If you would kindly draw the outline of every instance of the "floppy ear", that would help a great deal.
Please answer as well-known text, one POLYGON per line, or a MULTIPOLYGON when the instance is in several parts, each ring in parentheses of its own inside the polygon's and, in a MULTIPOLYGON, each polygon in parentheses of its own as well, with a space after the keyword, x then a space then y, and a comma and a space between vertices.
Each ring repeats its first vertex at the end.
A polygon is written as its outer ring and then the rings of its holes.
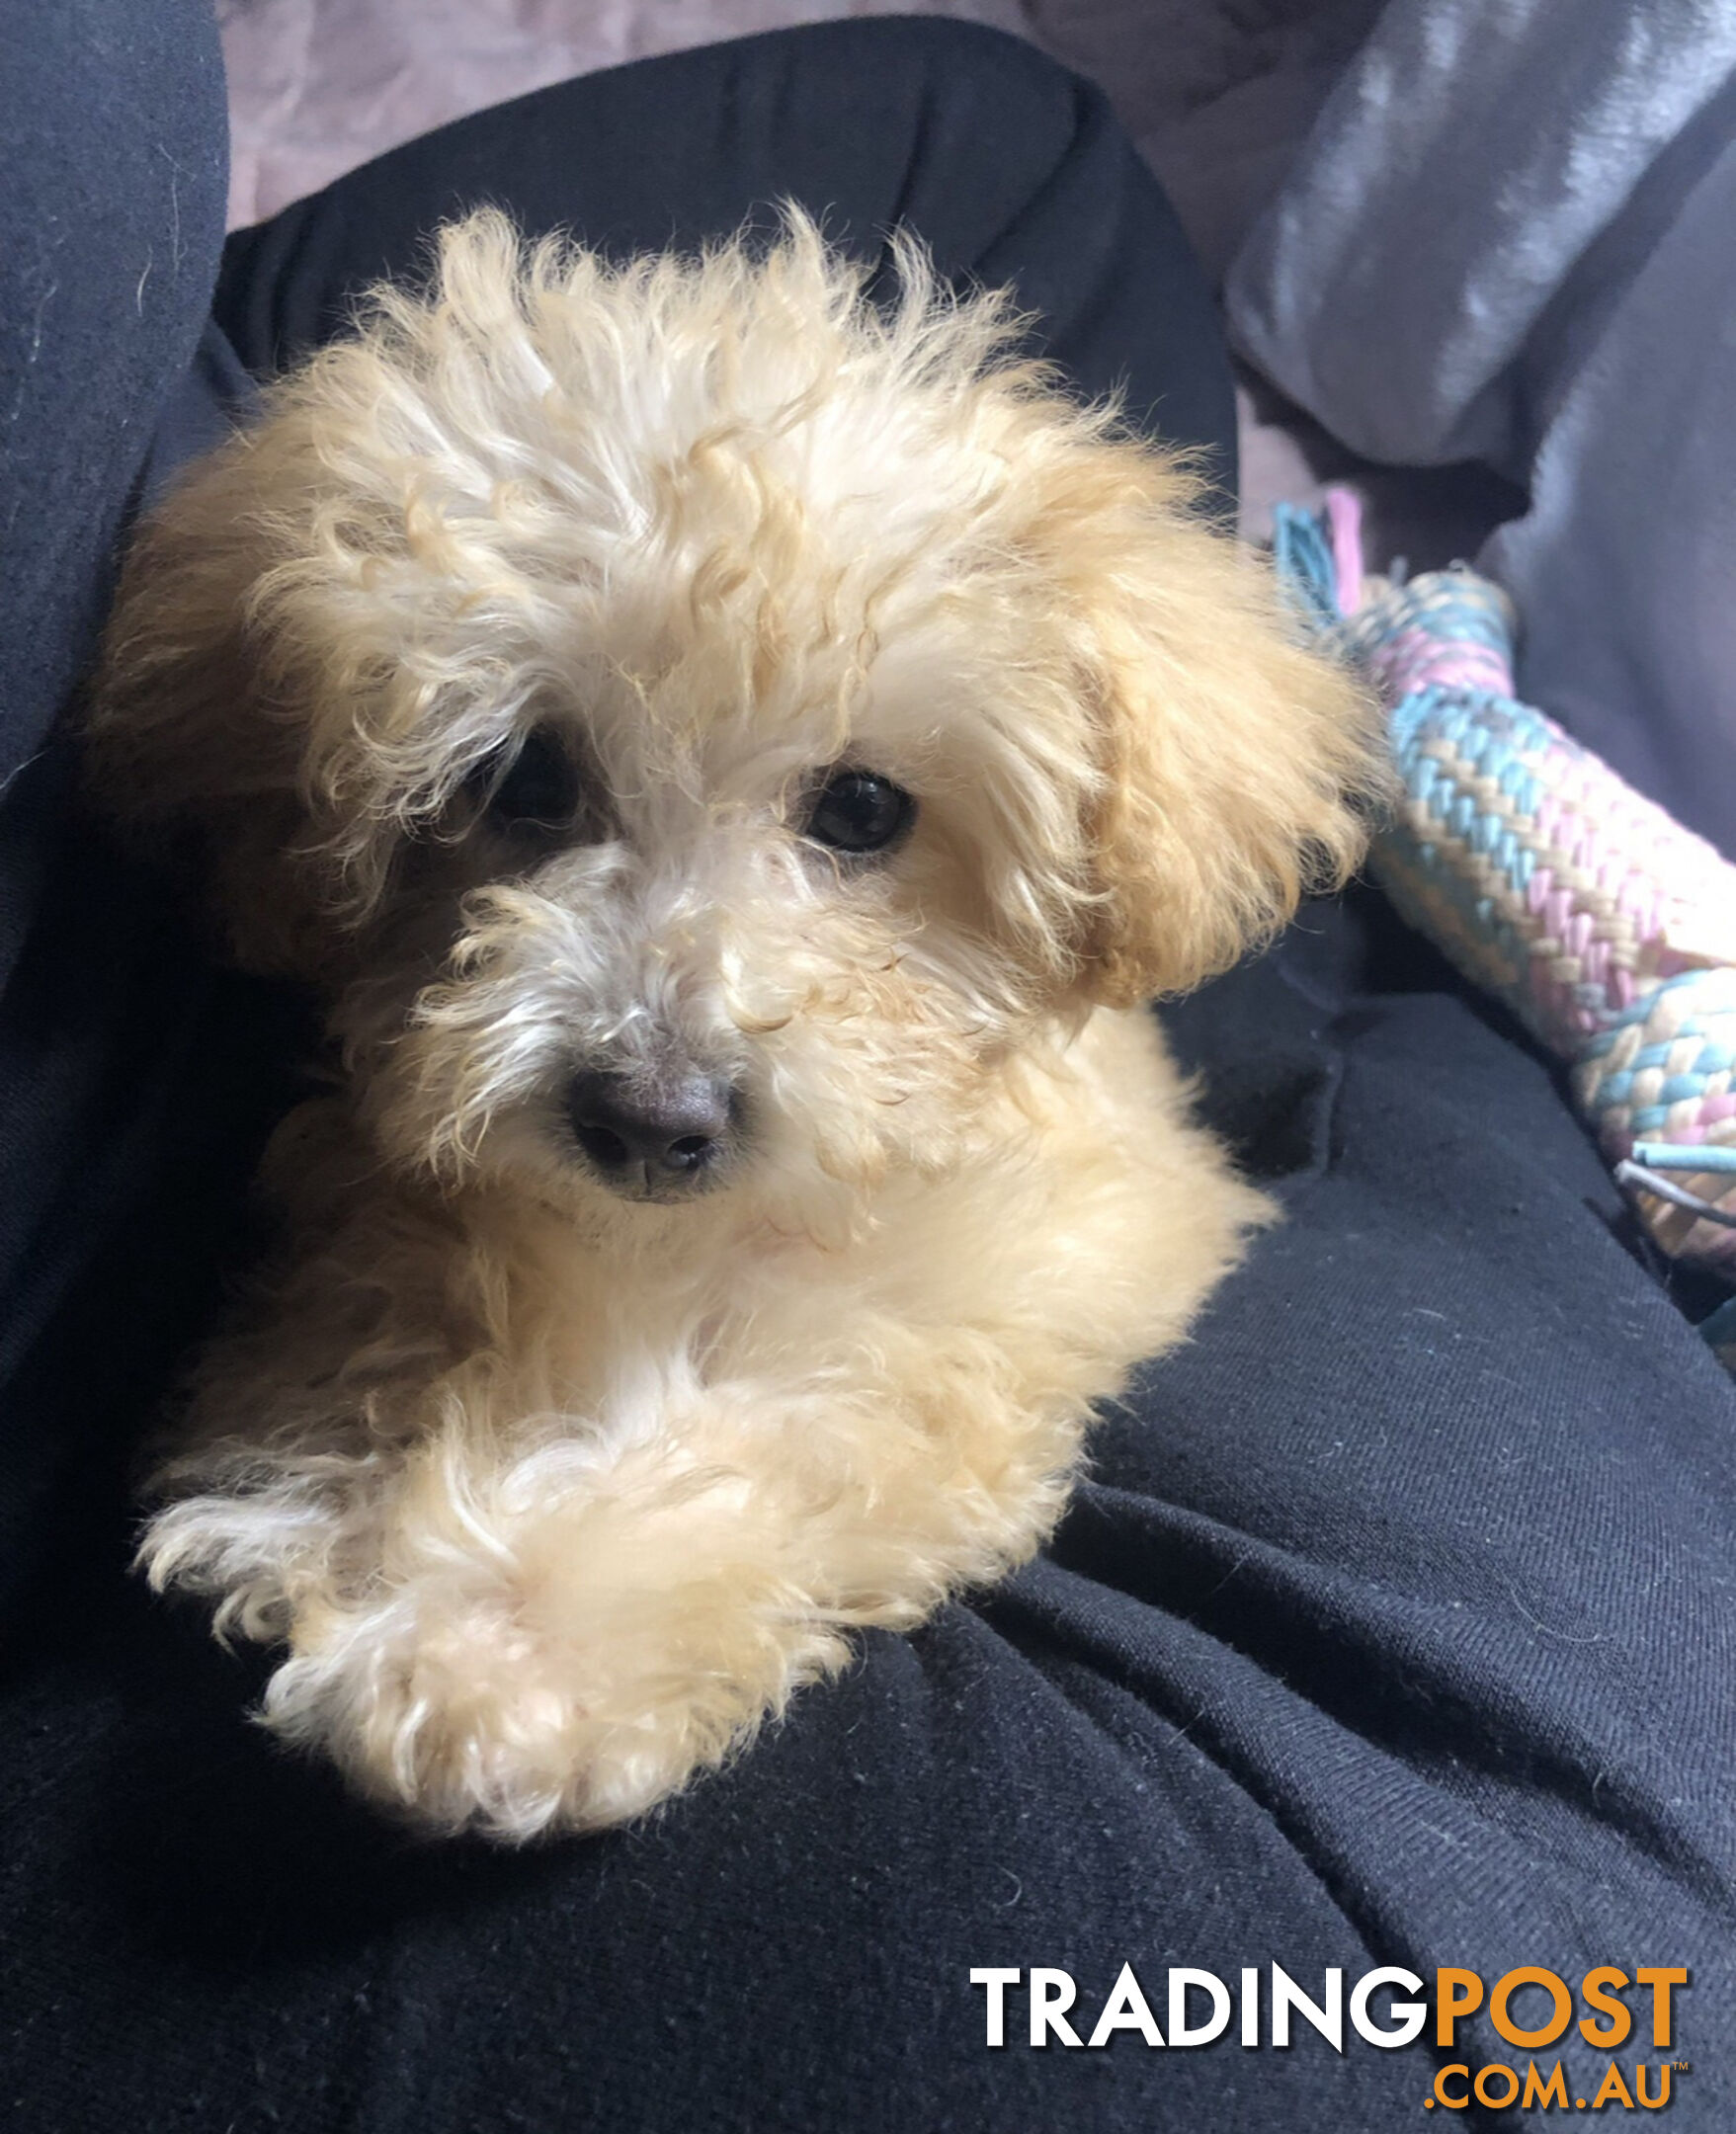
POLYGON ((495 559, 473 562, 476 528, 495 529, 500 470, 484 453, 450 446, 484 393, 547 381, 527 338, 517 238, 505 218, 486 211, 443 233, 438 285, 425 295, 376 290, 356 338, 333 345, 266 392, 259 419, 183 476, 139 529, 125 562, 84 721, 90 784, 101 804, 139 844, 191 851, 244 967, 320 978, 341 965, 356 929, 377 906, 402 840, 435 822, 465 777, 510 731, 522 678, 499 642, 465 620, 507 582, 504 605, 537 592, 495 559))
MULTIPOLYGON (((376 907, 403 837, 430 822, 500 734, 468 709, 482 686, 453 648, 468 589, 443 515, 449 500, 430 470, 443 349, 455 369, 483 342, 448 329, 451 288, 439 303, 377 292, 364 329, 267 390, 258 419, 184 475, 140 526, 125 560, 84 720, 89 784, 100 804, 137 844, 190 859, 243 967, 318 979, 340 968, 357 926, 376 907)), ((519 248, 501 217, 479 217, 466 231, 449 232, 442 259, 449 278, 467 263, 480 294, 509 316, 519 248)), ((455 455, 457 474, 486 494, 488 478, 455 455)))
POLYGON ((298 791, 302 739, 299 720, 264 669, 251 611, 256 587, 283 555, 263 503, 260 459, 276 456, 269 439, 237 437, 182 479, 138 530, 126 557, 82 721, 86 781, 100 808, 139 850, 198 875, 203 902, 215 907, 235 958, 244 968, 312 977, 323 957, 315 868, 299 850, 307 815, 298 791))
POLYGON ((1053 564, 1069 583, 1101 780, 1087 831, 1094 889, 1083 945, 1083 987, 1091 998, 1116 1006, 1188 990, 1265 942, 1289 919, 1303 893, 1339 887, 1361 860, 1370 812, 1391 785, 1376 705, 1346 671, 1305 648, 1267 563, 1197 514, 1197 484, 1165 454, 1132 441, 1108 439, 1080 451, 1050 508, 1053 564))

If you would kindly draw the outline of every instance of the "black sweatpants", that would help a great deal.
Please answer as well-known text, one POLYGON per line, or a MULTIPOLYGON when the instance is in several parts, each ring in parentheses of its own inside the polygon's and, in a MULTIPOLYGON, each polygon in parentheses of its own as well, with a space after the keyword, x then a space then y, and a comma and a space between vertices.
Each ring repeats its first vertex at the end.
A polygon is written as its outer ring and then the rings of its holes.
MULTIPOLYGON (((214 971, 170 897, 78 816, 52 726, 88 661, 119 528, 141 490, 244 393, 235 354, 257 372, 338 331, 350 290, 382 270, 413 270, 438 219, 484 198, 619 250, 692 241, 789 196, 870 251, 906 219, 959 277, 1018 283, 1034 334, 1084 387, 1233 468, 1233 419, 1208 294, 1101 97, 991 34, 938 23, 841 23, 659 60, 532 96, 386 156, 231 242, 219 272, 222 105, 213 37, 199 0, 3 0, 0 165, 13 226, 0 253, 0 2123, 58 2130, 471 2134, 471 2130, 1335 2130, 1421 2124, 1490 2065, 1561 2059, 1566 2097, 1664 2067, 1676 2125, 1736 2124, 1736 1396, 1634 1246, 1556 1079, 1368 893, 1312 910, 1272 953, 1165 1013, 1208 1110, 1287 1218, 1215 1299, 1196 1337, 1103 1419, 1078 1502, 1044 1556, 911 1639, 874 1634, 785 1723, 638 1829, 506 1854, 474 1843, 419 1846, 243 1722, 262 1673, 126 1576, 126 1464, 177 1356, 238 1247, 251 1154, 285 1097, 302 1012, 293 1000, 214 971), (1621 2045, 1519 2048, 1490 2026, 1390 2050, 1294 2019, 1272 2043, 1274 1964, 1319 2004, 1378 1968, 1685 1969, 1668 2048, 1654 2043, 1650 1987, 1621 2045), (1258 1975, 1257 2044, 1180 2042, 1166 1974, 1258 1975), (1160 2044, 1029 2042, 1033 1970, 1085 2041, 1126 1963, 1149 2001, 1160 2044)), ((1548 2027, 1545 1987, 1521 1988, 1508 2026, 1548 2027)), ((1185 2019, 1209 2012, 1209 1988, 1185 1994, 1185 2019)))

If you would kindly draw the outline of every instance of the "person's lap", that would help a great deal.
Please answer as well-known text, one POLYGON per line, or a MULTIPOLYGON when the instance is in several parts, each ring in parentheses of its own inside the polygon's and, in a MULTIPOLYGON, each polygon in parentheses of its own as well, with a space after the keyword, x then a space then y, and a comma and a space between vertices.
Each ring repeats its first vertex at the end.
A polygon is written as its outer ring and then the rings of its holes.
POLYGON ((128 2128, 211 2124, 488 2126, 1142 2125, 1234 2124, 1375 2128, 1418 2109, 1433 2072, 1426 2053, 1325 2052, 1304 2029, 1293 2051, 1154 2052, 1133 2036, 1090 2057, 1024 2045, 1025 1997, 1010 1996, 1009 2046, 989 2051, 971 1967, 1058 1965, 1078 1978, 1083 2036, 1125 1960, 1157 1998, 1172 1963, 1218 1975, 1280 1961, 1318 1999, 1325 1966, 1509 1967, 1690 1962, 1697 1985, 1679 2012, 1699 2059, 1691 2104, 1713 2106, 1728 1912, 1729 1628, 1713 1609, 1728 1561, 1730 1389, 1604 1225, 1605 1184, 1543 1072, 1447 991, 1362 993, 1363 915, 1331 916, 1172 1017, 1186 1057, 1223 1063, 1221 1116, 1287 1206, 1183 1353, 1154 1367, 1097 1433, 1094 1471, 1050 1550, 1007 1586, 907 1640, 873 1635, 843 1682, 808 1691, 745 1758, 639 1830, 505 1856, 477 1846, 414 1848, 239 1723, 258 1671, 214 1652, 197 1615, 171 1616, 110 1569, 82 1629, 37 1660, 9 1698, 11 2010, 31 2012, 30 2067, 96 2127, 124 2105, 128 2128))
MULTIPOLYGON (((1183 1352, 1152 1368, 1097 1431, 1094 1471, 1050 1551, 1009 1585, 906 1640, 874 1635, 842 1683, 808 1691, 750 1754, 638 1830, 518 1854, 409 1847, 240 1723, 254 1676, 122 1578, 117 1528, 55 1564, 7 1686, 0 1783, 10 1801, 4 1971, 17 2066, 44 2124, 335 2127, 1168 2124, 1375 2127, 1421 2107, 1425 2053, 1327 2052, 1304 2027, 1294 2051, 1031 2051, 1017 1995, 1007 2048, 987 2050, 973 1966, 1055 1964, 1077 1974, 1086 2027, 1125 1959, 1157 1996, 1166 1967, 1284 1964, 1318 1998, 1324 1967, 1695 1962, 1705 2043, 1729 1903, 1730 1642, 1712 1609, 1731 1558, 1733 1394, 1651 1278, 1612 1238, 1608 1181, 1547 1076, 1364 897, 1310 917, 1274 954, 1166 1014, 1217 1118, 1287 1205, 1183 1352)), ((1127 373, 1130 402, 1191 443, 1228 439, 1227 383, 1205 301, 1150 182, 1067 78, 1003 41, 966 31, 851 25, 666 61, 556 91, 411 145, 228 247, 217 311, 259 368, 332 330, 356 283, 412 264, 429 222, 478 193, 616 248, 704 236, 779 194, 821 207, 859 244, 904 213, 956 273, 1019 281, 1057 358, 1095 390, 1127 373), (1121 191, 1121 221, 1096 254, 1104 180, 1121 191)), ((1705 2051, 1693 2094, 1707 2101, 1720 2077, 1705 2051)))

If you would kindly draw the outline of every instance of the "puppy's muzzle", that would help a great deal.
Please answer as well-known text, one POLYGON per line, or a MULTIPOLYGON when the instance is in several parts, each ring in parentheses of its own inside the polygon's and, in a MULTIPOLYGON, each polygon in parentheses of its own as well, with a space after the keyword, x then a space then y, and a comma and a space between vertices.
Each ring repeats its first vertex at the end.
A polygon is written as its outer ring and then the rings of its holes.
POLYGON ((659 1074, 628 1074, 593 1069, 576 1074, 567 1091, 567 1110, 576 1141, 598 1176, 615 1190, 628 1198, 669 1200, 714 1184, 739 1139, 738 1096, 728 1079, 686 1068, 659 1074))

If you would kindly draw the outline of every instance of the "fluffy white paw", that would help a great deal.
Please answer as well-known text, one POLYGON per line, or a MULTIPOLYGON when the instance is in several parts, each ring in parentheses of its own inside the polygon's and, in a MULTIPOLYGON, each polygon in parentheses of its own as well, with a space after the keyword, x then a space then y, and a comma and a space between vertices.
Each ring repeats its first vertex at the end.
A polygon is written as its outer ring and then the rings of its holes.
POLYGON ((551 1831, 594 1829, 629 1820, 681 1789, 697 1771, 716 1765, 784 1705, 794 1686, 840 1665, 847 1649, 840 1634, 810 1614, 752 1605, 719 1609, 714 1592, 632 1597, 633 1602, 548 1624, 522 1595, 464 1599, 423 1588, 326 1617, 304 1610, 292 1633, 291 1652, 268 1684, 263 1719, 280 1737, 329 1755, 364 1794, 443 1834, 472 1829, 515 1843, 551 1831))

